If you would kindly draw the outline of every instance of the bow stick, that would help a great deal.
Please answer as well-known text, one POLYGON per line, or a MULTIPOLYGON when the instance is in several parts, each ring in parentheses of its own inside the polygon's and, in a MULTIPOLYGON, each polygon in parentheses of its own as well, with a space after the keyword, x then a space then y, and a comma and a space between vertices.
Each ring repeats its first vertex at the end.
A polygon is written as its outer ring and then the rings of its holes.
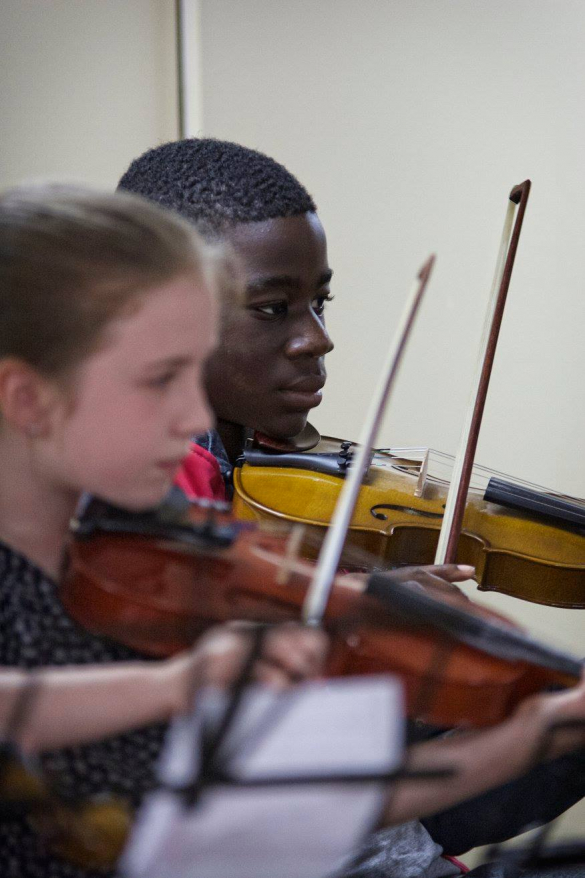
POLYGON ((472 470, 497 343, 531 184, 529 179, 511 189, 484 326, 472 390, 454 466, 435 557, 435 565, 455 562, 472 470), (517 214, 513 229, 512 224, 517 207, 517 214))
POLYGON ((355 506, 370 452, 379 428, 383 413, 396 378, 401 359, 436 257, 432 254, 420 270, 412 286, 388 354, 385 368, 374 393, 350 469, 339 496, 332 519, 320 552, 313 580, 307 592, 302 611, 303 620, 308 624, 319 624, 325 610, 334 576, 338 566, 347 532, 355 506))

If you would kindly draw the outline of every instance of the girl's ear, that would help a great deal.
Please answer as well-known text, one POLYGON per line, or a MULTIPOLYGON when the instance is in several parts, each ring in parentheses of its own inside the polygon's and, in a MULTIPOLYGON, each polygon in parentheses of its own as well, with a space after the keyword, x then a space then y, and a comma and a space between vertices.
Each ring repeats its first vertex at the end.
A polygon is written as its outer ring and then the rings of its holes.
POLYGON ((49 415, 54 392, 51 382, 38 373, 32 366, 16 358, 7 358, 0 361, 0 410, 3 420, 14 428, 30 437, 39 437, 47 434, 50 429, 51 423, 49 415))

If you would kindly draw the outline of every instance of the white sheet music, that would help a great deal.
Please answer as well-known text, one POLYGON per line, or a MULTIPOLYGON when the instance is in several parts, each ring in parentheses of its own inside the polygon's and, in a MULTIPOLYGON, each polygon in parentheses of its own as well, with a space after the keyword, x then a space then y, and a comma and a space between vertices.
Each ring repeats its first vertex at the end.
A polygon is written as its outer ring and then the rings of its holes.
MULTIPOLYGON (((382 783, 366 782, 358 784, 339 783, 250 789, 222 786, 205 790, 194 808, 187 808, 182 797, 165 789, 152 794, 144 805, 122 862, 122 873, 130 878, 324 878, 338 870, 377 820, 385 797, 382 783)), ((245 778, 391 772, 400 765, 403 751, 404 713, 401 686, 395 679, 383 677, 310 682, 280 695, 257 687, 250 692, 228 738, 226 752, 231 776, 245 778)), ((196 775, 199 766, 198 743, 203 719, 221 711, 225 696, 216 691, 200 696, 194 716, 176 721, 171 728, 160 768, 160 780, 167 785, 187 785, 196 775)))

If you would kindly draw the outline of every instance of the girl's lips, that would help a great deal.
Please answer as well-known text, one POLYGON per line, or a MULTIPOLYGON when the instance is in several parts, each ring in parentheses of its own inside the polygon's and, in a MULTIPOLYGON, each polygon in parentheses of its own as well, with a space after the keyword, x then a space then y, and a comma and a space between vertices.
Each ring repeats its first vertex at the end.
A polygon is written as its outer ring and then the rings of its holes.
POLYGON ((178 471, 182 463, 183 458, 172 461, 162 461, 157 463, 157 467, 172 476, 178 471))

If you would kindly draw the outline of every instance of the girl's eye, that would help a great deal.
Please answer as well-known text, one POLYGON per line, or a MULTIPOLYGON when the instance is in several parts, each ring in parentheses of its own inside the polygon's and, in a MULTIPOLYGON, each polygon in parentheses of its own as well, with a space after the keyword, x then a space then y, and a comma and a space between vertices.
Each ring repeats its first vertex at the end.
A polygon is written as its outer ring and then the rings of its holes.
POLYGON ((334 297, 329 293, 319 296, 315 298, 312 303, 313 310, 317 316, 322 316, 325 310, 325 303, 332 301, 334 297))
POLYGON ((280 301, 254 306, 253 310, 258 313, 271 317, 276 317, 285 316, 288 312, 288 303, 284 301, 280 301))
POLYGON ((163 389, 170 385, 178 373, 175 371, 169 371, 150 379, 146 382, 148 387, 155 389, 163 389))

